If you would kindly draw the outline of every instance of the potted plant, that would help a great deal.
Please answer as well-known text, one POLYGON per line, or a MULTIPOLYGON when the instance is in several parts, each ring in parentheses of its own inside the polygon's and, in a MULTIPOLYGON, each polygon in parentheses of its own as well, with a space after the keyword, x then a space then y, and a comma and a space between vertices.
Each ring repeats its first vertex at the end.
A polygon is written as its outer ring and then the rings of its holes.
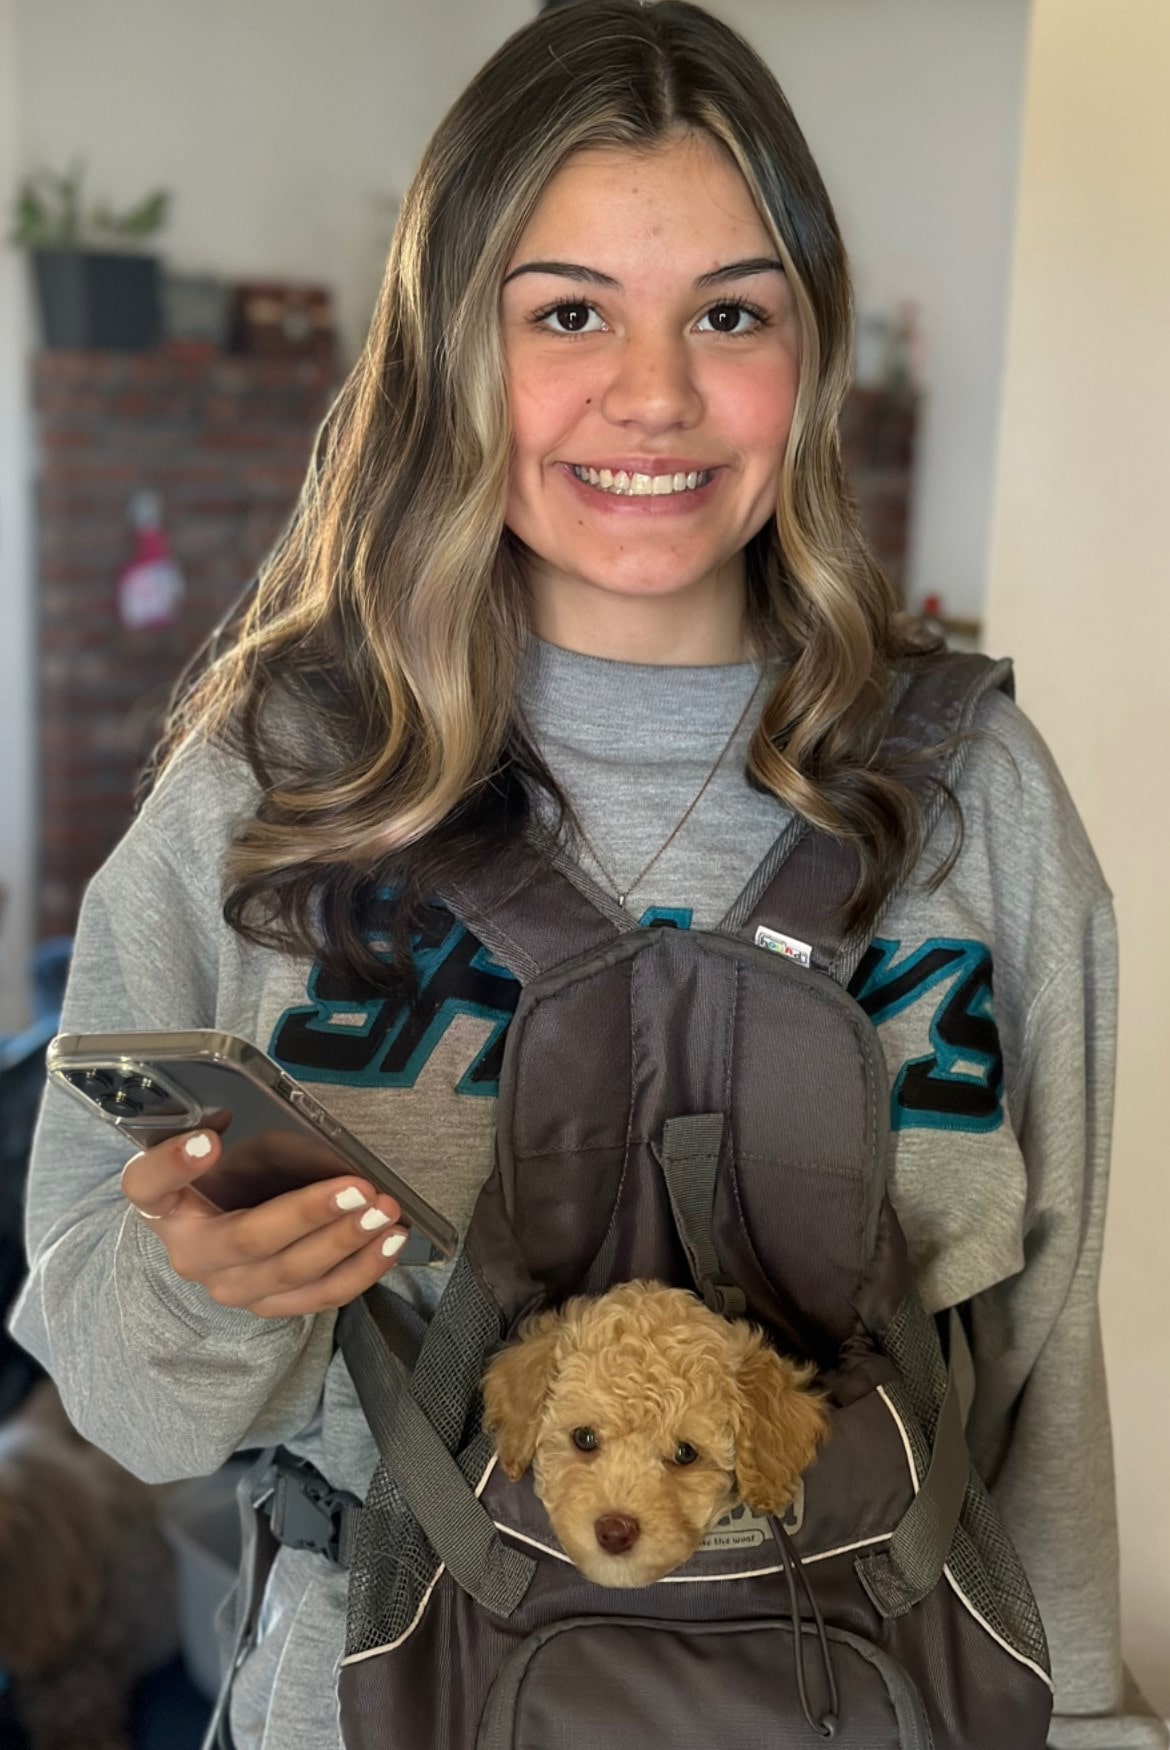
POLYGON ((45 344, 49 347, 143 350, 158 344, 162 326, 161 272, 158 257, 141 251, 141 245, 164 225, 169 207, 168 191, 157 189, 129 210, 118 215, 102 204, 86 209, 81 194, 83 170, 79 164, 63 175, 43 170, 26 179, 17 194, 10 242, 31 252, 45 344))

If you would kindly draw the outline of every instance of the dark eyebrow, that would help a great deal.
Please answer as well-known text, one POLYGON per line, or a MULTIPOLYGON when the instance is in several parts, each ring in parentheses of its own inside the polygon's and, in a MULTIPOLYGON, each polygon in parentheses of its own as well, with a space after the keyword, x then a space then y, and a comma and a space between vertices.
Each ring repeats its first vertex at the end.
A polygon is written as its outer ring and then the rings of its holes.
POLYGON ((695 282, 696 290, 728 281, 769 272, 777 272, 784 276, 785 271, 781 262, 773 258, 757 257, 721 267, 699 277, 695 282))
MULTIPOLYGON (((504 278, 504 285, 522 274, 542 273, 618 290, 622 289, 619 281, 597 270, 577 264, 553 261, 534 261, 519 266, 504 278)), ((698 277, 693 284, 697 290, 766 272, 785 273, 782 263, 773 258, 756 257, 723 266, 698 277)))

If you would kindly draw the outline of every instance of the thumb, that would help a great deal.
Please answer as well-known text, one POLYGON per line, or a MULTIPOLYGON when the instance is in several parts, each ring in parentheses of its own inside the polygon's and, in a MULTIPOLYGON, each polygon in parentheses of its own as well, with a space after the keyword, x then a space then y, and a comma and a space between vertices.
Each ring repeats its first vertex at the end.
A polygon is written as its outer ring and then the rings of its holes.
POLYGON ((132 1157, 121 1173, 121 1187, 124 1195, 144 1218, 155 1222, 176 1215, 205 1215, 219 1212, 193 1188, 193 1182, 219 1158, 222 1144, 215 1130, 202 1130, 168 1139, 132 1157))

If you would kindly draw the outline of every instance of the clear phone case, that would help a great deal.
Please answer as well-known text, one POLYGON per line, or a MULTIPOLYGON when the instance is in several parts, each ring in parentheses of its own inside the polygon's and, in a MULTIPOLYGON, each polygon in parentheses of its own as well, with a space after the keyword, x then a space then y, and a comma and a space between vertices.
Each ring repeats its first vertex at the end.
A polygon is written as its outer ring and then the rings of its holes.
MULTIPOLYGON (((198 1191, 223 1210, 246 1208, 319 1180, 355 1173, 395 1199, 410 1227, 426 1238, 440 1257, 453 1257, 459 1239, 453 1225, 416 1193, 407 1180, 350 1134, 309 1091, 258 1048, 225 1032, 202 1031, 58 1036, 48 1048, 48 1077, 139 1149, 193 1129, 213 1128, 224 1138, 221 1159, 198 1180, 198 1191)), ((402 1257, 416 1262, 418 1254, 413 1240, 402 1257)))

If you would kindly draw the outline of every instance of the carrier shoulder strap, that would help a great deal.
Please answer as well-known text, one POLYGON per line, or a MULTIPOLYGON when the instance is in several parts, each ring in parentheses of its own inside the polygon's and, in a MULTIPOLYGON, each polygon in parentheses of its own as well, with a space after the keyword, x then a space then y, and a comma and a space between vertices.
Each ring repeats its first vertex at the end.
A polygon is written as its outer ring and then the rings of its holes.
POLYGON ((636 921, 597 887, 586 893, 565 853, 552 845, 538 828, 445 884, 440 896, 459 918, 524 985, 565 959, 601 948, 637 926, 636 921))
MULTIPOLYGON (((873 921, 861 931, 847 932, 843 920, 844 907, 857 876, 856 856, 849 846, 797 819, 774 845, 718 927, 755 943, 760 929, 778 929, 807 951, 808 963, 846 985, 872 935, 873 921)), ((1013 691, 1011 662, 967 653, 943 652, 906 660, 898 674, 899 689, 885 746, 898 764, 898 776, 922 806, 924 821, 923 844, 934 828, 959 777, 969 749, 968 734, 980 700, 991 690, 1013 691)), ((906 863, 884 897, 884 911, 912 872, 906 863)))

